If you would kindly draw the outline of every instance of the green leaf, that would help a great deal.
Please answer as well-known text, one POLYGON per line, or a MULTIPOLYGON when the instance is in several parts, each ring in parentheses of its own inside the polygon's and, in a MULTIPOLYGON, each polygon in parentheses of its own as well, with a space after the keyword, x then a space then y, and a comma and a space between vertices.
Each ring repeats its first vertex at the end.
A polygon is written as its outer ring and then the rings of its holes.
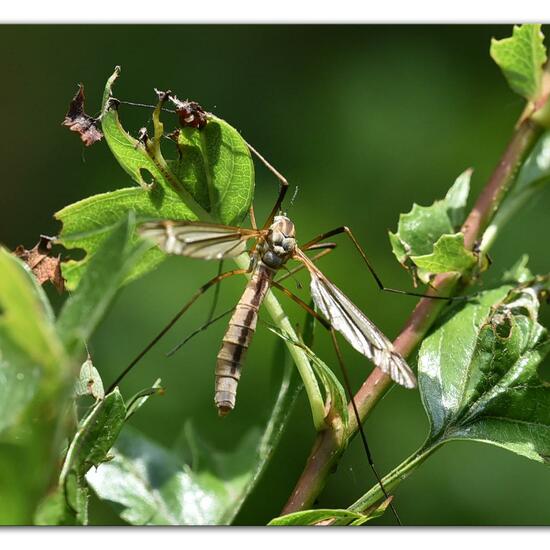
POLYGON ((269 325, 268 328, 283 340, 290 342, 304 350, 310 361, 316 375, 319 379, 324 389, 326 400, 325 408, 327 419, 337 415, 342 421, 343 428, 346 429, 348 425, 348 417, 347 400, 345 392, 337 377, 329 367, 308 347, 302 342, 296 341, 283 332, 277 327, 269 325))
POLYGON ((151 396, 157 394, 161 394, 164 392, 164 388, 161 387, 161 380, 159 377, 154 383, 152 387, 142 390, 137 393, 129 399, 126 412, 126 421, 141 408, 151 396))
POLYGON ((87 359, 82 365, 80 370, 79 377, 75 385, 75 393, 76 397, 80 397, 90 395, 94 397, 97 400, 103 399, 105 396, 103 383, 100 374, 94 366, 89 355, 87 359))
POLYGON ((149 245, 142 241, 134 242, 134 233, 135 223, 134 216, 130 213, 111 234, 91 260, 89 267, 78 288, 65 303, 59 315, 57 326, 68 350, 80 349, 88 339, 107 310, 112 303, 115 295, 126 278, 149 245))
POLYGON ((126 417, 126 406, 117 388, 102 400, 98 401, 90 411, 81 421, 67 451, 56 490, 45 498, 41 504, 35 516, 35 523, 39 525, 86 525, 88 521, 88 505, 89 491, 85 476, 86 472, 93 466, 97 466, 108 459, 108 453, 119 434, 126 417))
POLYGON ((301 526, 314 525, 319 523, 336 519, 344 520, 345 524, 349 524, 356 520, 363 519, 363 515, 346 509, 316 509, 314 510, 306 510, 282 516, 275 518, 268 523, 269 526, 301 526))
POLYGON ((462 266, 469 263, 468 251, 458 245, 460 237, 456 231, 464 221, 464 213, 470 187, 470 181, 472 170, 468 169, 458 177, 447 193, 444 199, 436 201, 429 207, 425 207, 414 204, 410 212, 400 216, 396 233, 389 232, 389 237, 393 252, 399 262, 410 271, 415 281, 418 274, 423 282, 428 282, 432 275, 443 271, 431 271, 416 263, 416 259, 420 257, 420 263, 441 269, 448 264, 452 266, 462 266), (440 251, 434 247, 439 244, 440 251), (452 237, 451 241, 446 239, 452 237))
MULTIPOLYGON (((90 260, 114 228, 133 210, 139 222, 153 219, 194 220, 215 221, 232 225, 239 224, 248 211, 252 201, 254 188, 254 169, 252 159, 246 143, 237 131, 224 121, 210 114, 204 129, 185 128, 180 131, 178 145, 180 154, 178 159, 165 159, 161 150, 163 127, 159 103, 153 114, 155 133, 152 139, 146 138, 138 140, 129 135, 121 125, 111 90, 120 70, 117 68, 105 87, 103 105, 102 128, 111 151, 123 168, 141 187, 124 189, 94 196, 69 206, 58 212, 55 217, 64 224, 58 241, 69 249, 81 249, 87 253, 83 260, 64 262, 62 270, 69 289, 76 288, 90 260), (143 180, 143 173, 148 173, 154 182, 151 186, 143 180)), ((126 278, 126 282, 139 277, 159 264, 166 256, 155 246, 145 254, 126 278)))
POLYGON ((63 433, 61 424, 69 394, 69 384, 71 368, 53 324, 53 316, 45 295, 32 274, 23 263, 4 249, 0 248, 0 377, 0 476, 1 497, 0 501, 0 524, 31 524, 35 509, 46 490, 56 467, 53 458, 56 454, 59 435, 63 433))
POLYGON ((248 212, 253 196, 254 167, 249 148, 238 132, 223 120, 210 115, 207 125, 201 130, 190 128, 181 129, 178 136, 178 147, 181 156, 179 160, 171 164, 179 179, 193 186, 194 196, 216 220, 229 225, 239 224, 248 212))
POLYGON ((163 127, 159 119, 160 105, 156 108, 154 116, 155 134, 151 141, 147 136, 139 140, 131 136, 123 128, 118 117, 117 102, 112 97, 112 87, 120 73, 120 67, 116 67, 114 72, 108 80, 104 90, 101 121, 103 133, 111 151, 123 169, 146 191, 155 186, 174 190, 194 213, 196 217, 200 217, 203 212, 182 184, 174 175, 168 167, 160 151, 160 142, 163 136, 163 127), (151 180, 150 184, 144 180, 144 174, 148 174, 151 180))
POLYGON ((534 460, 547 462, 550 456, 550 388, 538 378, 537 369, 550 348, 547 331, 537 322, 538 306, 536 287, 521 286, 516 288, 507 285, 481 294, 475 302, 470 302, 450 311, 422 344, 418 359, 419 382, 423 403, 430 420, 431 430, 425 448, 433 448, 449 440, 470 439, 497 445, 534 460))
POLYGON ((99 497, 110 502, 122 518, 130 523, 138 525, 206 525, 231 523, 245 500, 254 488, 264 471, 282 434, 301 386, 293 365, 281 346, 275 357, 283 373, 282 381, 277 391, 270 418, 262 432, 257 427, 243 437, 235 450, 231 452, 221 452, 199 438, 188 423, 185 427, 176 451, 169 451, 130 428, 125 428, 113 451, 114 459, 89 472, 86 479, 99 497))
POLYGON ((116 387, 111 393, 97 403, 79 424, 77 431, 68 449, 60 476, 60 482, 62 486, 67 476, 71 471, 82 477, 92 466, 97 466, 106 460, 106 456, 121 430, 126 416, 126 407, 119 391, 116 387))
POLYGON ((508 270, 503 274, 502 281, 504 283, 525 283, 534 279, 534 276, 530 270, 527 266, 529 259, 528 254, 523 254, 519 260, 508 270))
POLYGON ((126 427, 119 438, 113 451, 114 456, 113 460, 88 473, 87 480, 99 497, 115 504, 115 508, 123 520, 135 525, 205 525, 218 523, 228 504, 228 492, 236 482, 238 486, 242 481, 237 475, 236 479, 222 480, 206 471, 195 472, 189 465, 183 464, 176 455, 141 435, 135 430, 126 427))
MULTIPOLYGON (((135 212, 137 223, 152 219, 196 220, 191 211, 174 191, 156 185, 149 192, 139 188, 129 188, 92 196, 66 207, 55 214, 56 218, 64 224, 57 241, 68 249, 80 249, 86 251, 86 255, 82 260, 63 262, 62 271, 70 290, 75 289, 94 255, 119 224, 127 218, 129 212, 135 212)), ((126 282, 135 279, 155 267, 167 257, 156 246, 147 251, 126 278, 126 282)))
POLYGON ((411 258, 417 267, 427 272, 434 273, 456 272, 462 273, 474 266, 477 262, 476 256, 464 247, 464 236, 461 232, 451 235, 442 235, 435 244, 431 254, 420 256, 412 256, 411 258))
POLYGON ((473 171, 471 168, 464 171, 455 181, 447 193, 444 200, 452 227, 456 229, 461 226, 465 218, 465 209, 470 189, 470 182, 473 171))
POLYGON ((380 504, 372 506, 364 512, 357 512, 350 509, 318 509, 301 511, 276 518, 270 521, 267 525, 274 526, 300 526, 321 524, 322 525, 346 525, 357 526, 362 525, 370 520, 382 515, 390 504, 392 497, 389 497, 380 504))
POLYGON ((530 202, 534 201, 539 194, 550 181, 550 131, 547 131, 540 137, 535 146, 521 167, 514 186, 505 199, 483 236, 481 244, 481 249, 486 249, 496 237, 499 228, 503 226, 514 216, 516 212, 522 209, 530 202))
POLYGON ((513 91, 530 101, 535 101, 539 95, 542 76, 543 66, 547 58, 543 35, 540 24, 526 24, 519 26, 513 26, 513 36, 499 40, 491 39, 490 55, 501 69, 509 85, 513 91))

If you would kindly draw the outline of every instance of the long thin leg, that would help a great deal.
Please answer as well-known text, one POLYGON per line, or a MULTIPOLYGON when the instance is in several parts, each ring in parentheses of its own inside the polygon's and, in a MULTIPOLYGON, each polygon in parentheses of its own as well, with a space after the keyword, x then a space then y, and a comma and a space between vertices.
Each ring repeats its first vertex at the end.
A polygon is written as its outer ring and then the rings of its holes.
MULTIPOLYGON (((326 256, 336 248, 336 243, 324 243, 321 245, 316 245, 308 250, 321 249, 321 252, 311 257, 311 261, 314 262, 318 261, 321 257, 326 256)), ((277 281, 279 283, 292 276, 305 268, 305 264, 301 264, 296 267, 288 271, 284 276, 280 277, 277 281)))
POLYGON ((272 285, 284 293, 288 297, 304 309, 308 313, 321 323, 323 327, 330 331, 332 325, 323 317, 311 308, 311 307, 285 287, 281 285, 276 281, 272 281, 272 285))
MULTIPOLYGON (((375 466, 365 433, 355 401, 347 370, 344 364, 343 358, 337 339, 335 330, 331 327, 330 329, 331 337, 335 350, 346 390, 352 406, 359 430, 360 435, 367 458, 370 466, 386 499, 390 498, 389 497, 375 466)), ((392 502, 390 502, 391 509, 399 525, 402 525, 398 514, 392 502)))
POLYGON ((192 297, 160 332, 134 359, 122 372, 110 386, 106 393, 110 393, 134 366, 170 329, 199 297, 207 291, 210 287, 231 276, 248 273, 248 269, 235 269, 219 275, 213 278, 198 289, 192 297))
POLYGON ((268 162, 254 147, 247 142, 245 142, 252 153, 263 163, 266 168, 274 174, 279 181, 281 186, 277 200, 262 229, 267 229, 272 224, 274 217, 279 211, 285 196, 288 189, 288 182, 285 177, 268 162))
MULTIPOLYGON (((272 282, 273 286, 279 289, 287 296, 303 308, 306 312, 315 317, 330 333, 336 352, 341 372, 345 382, 346 390, 354 411, 358 427, 369 464, 377 480, 386 499, 390 498, 375 467, 372 456, 353 395, 349 378, 337 340, 335 331, 330 322, 323 318, 308 305, 290 291, 276 282, 272 282)), ((393 504, 389 503, 397 521, 401 526, 401 522, 393 504)))
MULTIPOLYGON (((219 298, 220 286, 216 286, 214 291, 214 295, 212 303, 207 319, 207 325, 211 321, 215 312, 219 298)), ((223 260, 219 261, 217 276, 221 276, 223 269, 223 260)))
POLYGON ((210 326, 227 315, 235 310, 235 307, 233 307, 220 314, 214 318, 208 320, 207 322, 187 336, 183 341, 178 344, 168 352, 167 351, 166 356, 171 356, 190 340, 201 332, 205 330, 210 326))
POLYGON ((434 295, 418 293, 385 287, 380 278, 377 274, 370 262, 367 256, 350 229, 346 226, 341 226, 318 236, 308 242, 300 248, 305 251, 325 239, 340 234, 345 233, 351 240, 355 247, 358 251, 366 264, 376 283, 379 289, 379 290, 392 293, 406 295, 451 301, 454 300, 465 300, 469 298, 464 296, 456 297, 438 296, 434 295))
POLYGON ((252 228, 256 230, 257 229, 257 225, 256 221, 254 207, 252 203, 249 210, 249 216, 252 228))

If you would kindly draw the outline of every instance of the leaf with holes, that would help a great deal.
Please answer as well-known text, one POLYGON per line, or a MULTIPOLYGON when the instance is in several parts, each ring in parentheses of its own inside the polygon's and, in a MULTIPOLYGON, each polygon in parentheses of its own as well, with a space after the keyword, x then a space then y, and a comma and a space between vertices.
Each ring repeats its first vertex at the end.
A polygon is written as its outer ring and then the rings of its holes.
POLYGON ((546 330, 537 321, 539 303, 537 293, 541 287, 536 279, 532 286, 523 285, 516 287, 507 285, 482 293, 476 300, 452 309, 440 320, 438 325, 422 343, 418 359, 419 383, 422 399, 430 420, 431 429, 425 448, 433 448, 449 440, 468 439, 497 445, 534 460, 547 462, 550 455, 550 388, 538 377, 537 368, 550 349, 550 341, 546 330))
MULTIPOLYGON (((205 128, 183 128, 179 133, 181 142, 178 159, 165 159, 161 147, 164 126, 160 120, 161 100, 153 114, 154 134, 151 139, 144 133, 138 140, 127 133, 120 122, 117 102, 112 96, 112 86, 119 74, 118 68, 108 81, 104 91, 102 124, 105 139, 118 162, 140 187, 128 188, 93 196, 68 206, 56 213, 56 218, 63 223, 58 242, 69 249, 82 249, 86 254, 84 258, 63 263, 62 270, 69 289, 76 288, 92 257, 117 224, 133 209, 138 222, 154 219, 200 220, 234 224, 241 223, 252 202, 254 187, 254 168, 248 147, 237 131, 224 121, 210 114, 205 128), (149 174, 152 185, 147 184, 142 177, 144 173, 149 174)), ((166 257, 157 247, 150 249, 134 267, 126 281, 139 277, 159 264, 166 257)))

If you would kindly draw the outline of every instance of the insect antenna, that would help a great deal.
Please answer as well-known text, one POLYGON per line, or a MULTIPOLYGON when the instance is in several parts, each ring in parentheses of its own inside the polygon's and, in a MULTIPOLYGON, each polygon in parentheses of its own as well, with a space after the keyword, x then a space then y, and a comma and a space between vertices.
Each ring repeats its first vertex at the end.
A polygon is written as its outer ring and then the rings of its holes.
MULTIPOLYGON (((385 498, 388 499, 389 495, 386 490, 379 474, 375 466, 358 410, 354 397, 347 369, 344 363, 340 348, 337 341, 335 330, 331 327, 330 331, 332 340, 338 360, 339 365, 344 381, 345 388, 353 410, 364 449, 371 469, 376 479, 385 498)), ((402 523, 395 507, 391 501, 389 505, 396 520, 401 527, 402 523)))

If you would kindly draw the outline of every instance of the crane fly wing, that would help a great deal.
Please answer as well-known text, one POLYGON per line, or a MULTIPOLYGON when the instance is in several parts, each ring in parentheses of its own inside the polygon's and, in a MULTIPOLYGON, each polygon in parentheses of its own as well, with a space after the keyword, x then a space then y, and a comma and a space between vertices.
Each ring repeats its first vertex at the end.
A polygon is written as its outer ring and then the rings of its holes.
POLYGON ((220 259, 236 257, 246 250, 247 239, 262 236, 260 231, 228 226, 198 222, 182 222, 165 220, 158 222, 148 222, 140 224, 138 231, 141 236, 155 241, 163 251, 167 253, 203 259, 220 259))
POLYGON ((311 292, 314 302, 322 314, 331 324, 356 350, 371 360, 373 364, 391 377, 397 383, 407 388, 416 388, 416 379, 414 374, 403 357, 394 350, 393 345, 389 340, 338 287, 328 280, 308 258, 300 250, 295 257, 305 265, 311 274, 311 292))

